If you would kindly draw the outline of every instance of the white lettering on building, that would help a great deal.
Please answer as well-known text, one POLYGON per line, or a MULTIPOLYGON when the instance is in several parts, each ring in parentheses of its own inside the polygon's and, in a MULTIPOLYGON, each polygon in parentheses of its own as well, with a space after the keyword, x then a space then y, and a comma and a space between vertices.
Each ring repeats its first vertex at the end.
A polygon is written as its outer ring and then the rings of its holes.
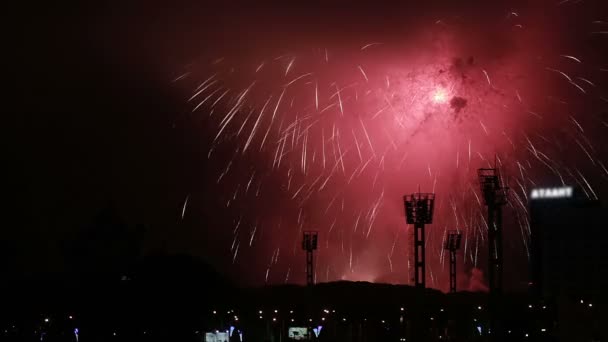
POLYGON ((533 189, 531 193, 531 199, 542 199, 567 198, 571 198, 573 195, 573 188, 570 186, 566 186, 562 187, 546 188, 541 188, 533 189))

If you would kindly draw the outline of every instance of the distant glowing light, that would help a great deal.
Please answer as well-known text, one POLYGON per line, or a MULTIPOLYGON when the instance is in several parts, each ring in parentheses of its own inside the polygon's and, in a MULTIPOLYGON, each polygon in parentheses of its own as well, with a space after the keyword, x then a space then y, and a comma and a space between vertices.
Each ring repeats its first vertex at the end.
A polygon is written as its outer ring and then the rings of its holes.
POLYGON ((439 87, 432 93, 431 98, 431 100, 435 103, 446 103, 448 100, 448 92, 445 88, 441 87, 439 87))
POLYGON ((533 189, 531 193, 531 199, 544 199, 565 198, 569 198, 573 197, 573 188, 570 186, 563 186, 565 187, 542 188, 533 189))

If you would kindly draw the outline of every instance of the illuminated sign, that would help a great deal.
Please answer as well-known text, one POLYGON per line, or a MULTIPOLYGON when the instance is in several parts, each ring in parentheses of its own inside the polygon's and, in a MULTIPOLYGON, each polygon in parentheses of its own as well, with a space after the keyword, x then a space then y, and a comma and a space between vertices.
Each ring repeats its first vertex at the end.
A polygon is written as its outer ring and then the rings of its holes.
POLYGON ((207 332, 205 335, 205 342, 228 342, 229 340, 229 332, 223 332, 218 331, 214 332, 207 332))
POLYGON ((289 327, 288 332, 288 338, 294 340, 308 340, 309 338, 309 333, 307 328, 303 327, 289 327))
POLYGON ((541 188, 533 189, 531 193, 531 199, 552 199, 565 198, 569 198, 573 197, 573 188, 570 186, 563 186, 565 187, 541 188))

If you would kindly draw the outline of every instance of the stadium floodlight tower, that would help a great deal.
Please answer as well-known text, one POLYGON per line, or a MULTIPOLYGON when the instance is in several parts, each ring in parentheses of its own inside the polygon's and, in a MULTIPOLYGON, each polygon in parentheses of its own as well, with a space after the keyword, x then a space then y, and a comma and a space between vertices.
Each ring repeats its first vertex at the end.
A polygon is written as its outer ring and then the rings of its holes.
POLYGON ((314 271, 313 252, 317 249, 318 233, 317 231, 304 231, 303 236, 302 245, 302 249, 306 251, 306 267, 307 285, 310 286, 314 284, 314 271))
POLYGON ((416 288, 425 288, 425 224, 432 224, 435 197, 434 193, 419 193, 403 196, 406 216, 406 224, 414 224, 414 254, 415 258, 414 262, 415 272, 414 278, 416 288))
POLYGON ((481 190, 487 210, 488 239, 489 249, 489 262, 488 266, 489 270, 488 275, 490 295, 502 293, 503 263, 502 226, 502 207, 506 202, 508 188, 503 186, 501 177, 497 168, 479 168, 478 173, 481 190))
POLYGON ((453 230, 448 231, 447 239, 444 248, 449 251, 450 255, 450 293, 456 293, 456 253, 458 249, 460 249, 462 235, 460 232, 453 230))

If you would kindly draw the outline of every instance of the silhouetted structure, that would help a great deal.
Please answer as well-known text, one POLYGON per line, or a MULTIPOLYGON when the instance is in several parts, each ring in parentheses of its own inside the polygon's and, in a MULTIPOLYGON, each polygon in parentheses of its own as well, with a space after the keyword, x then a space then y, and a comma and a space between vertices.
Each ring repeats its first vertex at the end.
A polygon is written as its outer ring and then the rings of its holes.
POLYGON ((450 259, 450 292, 455 294, 456 290, 456 280, 457 276, 456 267, 456 251, 460 248, 462 235, 460 232, 452 230, 448 232, 447 239, 444 248, 449 251, 450 259))
POLYGON ((435 194, 431 193, 416 193, 404 196, 404 201, 406 216, 406 224, 414 224, 414 249, 415 261, 414 259, 415 274, 414 278, 416 287, 425 288, 425 232, 424 230, 425 224, 431 224, 433 216, 435 194))
POLYGON ((607 312, 598 308, 605 308, 607 303, 606 288, 608 288, 608 232, 605 225, 608 220, 608 211, 605 204, 598 200, 590 199, 583 189, 561 185, 556 187, 532 189, 529 198, 531 238, 531 275, 530 284, 533 296, 548 302, 554 302, 558 309, 558 334, 564 341, 573 340, 591 340, 595 334, 598 341, 608 338, 604 322, 608 321, 607 312))
POLYGON ((490 294, 502 293, 503 259, 502 232, 502 207, 506 202, 506 196, 508 188, 503 186, 498 169, 496 168, 480 168, 478 173, 481 190, 485 204, 487 208, 488 240, 489 252, 488 275, 490 294))
POLYGON ((303 234, 302 249, 306 251, 306 267, 307 285, 314 285, 314 265, 313 252, 317 249, 318 231, 305 231, 303 234))
POLYGON ((503 186, 501 177, 497 168, 479 168, 478 174, 482 195, 487 209, 488 241, 488 253, 489 257, 488 266, 488 279, 490 295, 489 301, 490 317, 489 329, 492 333, 495 340, 501 340, 503 333, 502 329, 498 323, 500 322, 498 304, 498 296, 502 294, 503 274, 503 255, 502 232, 502 206, 506 203, 507 187, 503 186))

